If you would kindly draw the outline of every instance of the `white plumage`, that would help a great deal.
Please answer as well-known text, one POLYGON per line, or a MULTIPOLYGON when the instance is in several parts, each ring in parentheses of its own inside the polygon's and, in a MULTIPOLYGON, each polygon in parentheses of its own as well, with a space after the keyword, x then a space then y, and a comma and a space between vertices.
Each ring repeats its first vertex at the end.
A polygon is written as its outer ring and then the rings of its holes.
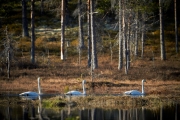
POLYGON ((132 90, 124 92, 125 95, 144 95, 145 94, 144 89, 144 82, 145 82, 147 81, 143 79, 142 82, 142 92, 136 90, 132 90))
POLYGON ((36 92, 29 91, 21 93, 20 95, 19 93, 19 96, 24 97, 26 97, 30 99, 33 98, 31 99, 36 99, 37 97, 41 95, 40 81, 40 77, 38 77, 38 93, 36 92))
POLYGON ((85 85, 86 81, 84 80, 83 79, 82 84, 83 92, 75 91, 77 90, 70 91, 64 94, 66 95, 77 96, 86 95, 85 85))

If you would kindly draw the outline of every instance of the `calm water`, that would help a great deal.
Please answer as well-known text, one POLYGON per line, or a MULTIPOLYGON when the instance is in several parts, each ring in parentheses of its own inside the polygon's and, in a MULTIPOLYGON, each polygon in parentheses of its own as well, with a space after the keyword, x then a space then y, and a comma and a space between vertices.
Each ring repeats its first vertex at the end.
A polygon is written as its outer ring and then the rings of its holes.
POLYGON ((0 120, 180 120, 180 104, 173 104, 169 106, 162 106, 158 108, 154 109, 150 108, 142 108, 144 107, 139 108, 135 108, 121 109, 122 108, 116 109, 106 109, 98 108, 84 109, 67 107, 61 108, 56 108, 52 109, 48 108, 43 108, 40 103, 39 106, 27 105, 5 105, 1 104, 0 107, 0 120))

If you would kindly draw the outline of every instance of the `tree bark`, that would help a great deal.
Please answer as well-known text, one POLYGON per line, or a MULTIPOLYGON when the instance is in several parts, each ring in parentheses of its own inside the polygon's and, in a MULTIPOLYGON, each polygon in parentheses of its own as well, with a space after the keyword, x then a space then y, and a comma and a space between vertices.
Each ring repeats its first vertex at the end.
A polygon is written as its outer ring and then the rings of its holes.
POLYGON ((43 15, 44 11, 44 0, 41 0, 41 15, 43 15))
POLYGON ((87 35, 88 34, 87 36, 88 42, 88 67, 91 67, 91 55, 92 57, 91 52, 91 30, 90 17, 90 0, 87 0, 87 21, 88 29, 87 27, 88 31, 87 35))
POLYGON ((122 13, 122 24, 123 38, 123 42, 124 50, 125 64, 125 74, 129 74, 127 72, 127 46, 126 33, 126 29, 125 16, 125 0, 121 0, 123 1, 122 4, 123 8, 122 13))
POLYGON ((138 55, 138 11, 136 11, 136 15, 135 22, 136 26, 135 31, 135 49, 134 54, 136 58, 138 55))
POLYGON ((166 58, 165 47, 164 34, 164 29, 163 16, 162 0, 159 0, 159 10, 160 24, 160 44, 161 56, 161 60, 165 60, 166 58))
POLYGON ((83 47, 84 49, 84 44, 83 31, 82 17, 82 1, 80 0, 78 0, 78 11, 79 25, 79 65, 81 62, 81 54, 83 47))
POLYGON ((31 63, 35 64, 33 63, 35 63, 35 35, 34 28, 35 30, 34 25, 34 0, 31 0, 31 33, 32 31, 31 40, 31 63))
POLYGON ((176 44, 175 49, 176 47, 176 53, 179 53, 179 49, 178 38, 178 31, 177 18, 177 13, 176 0, 174 0, 174 8, 175 22, 175 38, 176 44))
POLYGON ((26 0, 22 0, 22 37, 29 37, 28 29, 28 25, 27 14, 27 9, 26 0))
POLYGON ((62 0, 61 5, 61 60, 64 60, 65 58, 64 54, 65 50, 65 36, 64 38, 65 34, 64 36, 65 28, 65 0, 62 0))
POLYGON ((141 50, 141 58, 143 58, 144 54, 144 48, 145 34, 145 21, 144 23, 145 19, 145 13, 142 13, 142 23, 141 28, 142 26, 141 35, 141 45, 142 43, 141 47, 142 45, 141 50))
POLYGON ((120 71, 123 67, 123 45, 122 42, 123 44, 122 33, 122 3, 121 2, 123 1, 119 0, 119 59, 118 68, 120 71))
POLYGON ((91 24, 91 36, 92 50, 92 62, 91 66, 92 64, 92 69, 96 69, 98 66, 97 59, 96 44, 95 32, 94 17, 94 0, 90 0, 90 10, 91 24))

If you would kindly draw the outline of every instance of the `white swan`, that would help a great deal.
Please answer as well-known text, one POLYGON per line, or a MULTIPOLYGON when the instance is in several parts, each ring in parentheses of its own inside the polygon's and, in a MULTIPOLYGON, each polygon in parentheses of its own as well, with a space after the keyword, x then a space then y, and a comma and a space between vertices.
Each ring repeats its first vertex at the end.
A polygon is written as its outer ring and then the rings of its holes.
POLYGON ((144 89, 144 82, 146 82, 146 80, 144 78, 142 81, 142 94, 141 92, 136 90, 132 90, 124 92, 125 95, 144 95, 145 94, 144 89))
POLYGON ((82 93, 78 91, 72 90, 74 91, 70 91, 66 93, 65 94, 65 95, 76 96, 86 95, 85 85, 86 81, 84 79, 82 82, 83 93, 82 93))
POLYGON ((38 77, 38 94, 37 92, 27 91, 29 92, 24 92, 20 94, 18 95, 24 97, 34 98, 32 99, 36 98, 41 95, 40 81, 40 77, 38 77))

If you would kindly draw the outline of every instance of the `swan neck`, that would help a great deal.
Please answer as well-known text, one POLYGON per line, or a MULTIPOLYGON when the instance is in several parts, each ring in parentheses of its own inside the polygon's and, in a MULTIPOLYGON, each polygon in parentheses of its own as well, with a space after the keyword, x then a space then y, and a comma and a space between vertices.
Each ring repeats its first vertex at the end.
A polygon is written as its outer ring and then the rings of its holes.
POLYGON ((142 94, 144 94, 144 81, 142 81, 142 94))
POLYGON ((41 90, 40 83, 40 78, 38 78, 38 93, 41 94, 41 90))
POLYGON ((84 82, 82 84, 83 90, 83 94, 87 94, 86 93, 84 82))

